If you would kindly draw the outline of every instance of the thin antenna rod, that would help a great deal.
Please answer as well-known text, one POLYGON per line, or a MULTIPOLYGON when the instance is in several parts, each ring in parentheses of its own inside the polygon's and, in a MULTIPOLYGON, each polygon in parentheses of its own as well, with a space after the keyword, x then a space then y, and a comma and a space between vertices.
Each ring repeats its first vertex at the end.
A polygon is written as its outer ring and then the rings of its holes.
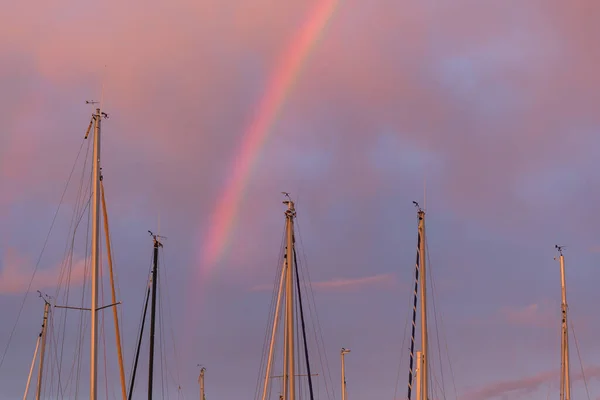
POLYGON ((426 172, 424 172, 423 185, 423 209, 426 210, 426 197, 427 199, 426 193, 427 179, 426 172))
POLYGON ((102 110, 103 106, 103 102, 105 85, 107 65, 104 66, 103 74, 101 90, 100 107, 102 110))

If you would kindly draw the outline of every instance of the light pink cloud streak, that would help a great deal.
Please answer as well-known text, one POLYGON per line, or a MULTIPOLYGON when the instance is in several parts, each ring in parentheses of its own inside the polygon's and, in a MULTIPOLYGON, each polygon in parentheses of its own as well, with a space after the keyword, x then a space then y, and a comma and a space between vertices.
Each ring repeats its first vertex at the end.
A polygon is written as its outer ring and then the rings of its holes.
MULTIPOLYGON (((31 281, 31 290, 40 290, 55 289, 64 283, 66 269, 62 263, 59 265, 48 268, 40 268, 33 276, 34 270, 34 266, 28 257, 21 256, 9 248, 2 262, 0 272, 0 294, 7 294, 12 295, 25 293, 31 281)), ((79 285, 83 283, 85 270, 87 263, 85 259, 77 259, 72 261, 70 268, 70 274, 69 281, 71 285, 79 285)))

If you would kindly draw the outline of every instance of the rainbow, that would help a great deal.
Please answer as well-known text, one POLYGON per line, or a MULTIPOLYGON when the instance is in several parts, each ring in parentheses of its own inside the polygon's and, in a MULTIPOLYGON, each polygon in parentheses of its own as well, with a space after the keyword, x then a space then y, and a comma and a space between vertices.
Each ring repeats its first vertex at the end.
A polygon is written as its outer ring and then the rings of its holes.
POLYGON ((242 142, 236 155, 232 173, 225 186, 225 190, 219 198, 214 212, 206 242, 202 249, 200 270, 206 275, 212 271, 215 265, 223 256, 237 217, 247 184, 261 149, 268 138, 273 124, 300 75, 302 68, 308 59, 311 52, 322 35, 340 0, 319 0, 304 23, 282 55, 273 75, 269 82, 264 96, 259 104, 257 112, 250 125, 243 135, 242 142))
POLYGON ((190 279, 188 288, 184 337, 183 342, 191 345, 193 341, 192 329, 197 327, 198 319, 205 304, 198 299, 198 290, 202 292, 217 264, 222 258, 229 242, 236 218, 240 209, 246 187, 259 154, 270 134, 270 130, 300 74, 302 68, 326 27, 341 0, 317 0, 317 4, 311 11, 309 16, 281 56, 275 68, 275 72, 269 80, 264 95, 261 100, 254 118, 249 126, 244 132, 240 146, 235 154, 233 170, 224 187, 224 191, 218 198, 208 232, 199 256, 199 268, 195 269, 193 279, 190 279))

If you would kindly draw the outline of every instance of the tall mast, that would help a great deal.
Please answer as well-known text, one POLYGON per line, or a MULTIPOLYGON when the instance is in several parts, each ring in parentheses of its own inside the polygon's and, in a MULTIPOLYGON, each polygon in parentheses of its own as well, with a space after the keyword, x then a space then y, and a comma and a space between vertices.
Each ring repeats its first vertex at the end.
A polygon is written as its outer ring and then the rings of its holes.
POLYGON ((94 123, 93 167, 92 176, 92 238, 91 261, 92 268, 91 297, 91 322, 90 326, 91 332, 90 339, 91 343, 90 370, 90 400, 97 400, 97 358, 98 354, 97 350, 98 336, 98 288, 99 266, 100 214, 99 210, 100 204, 100 165, 101 121, 103 114, 98 107, 93 117, 94 123))
POLYGON ((420 292, 421 314, 421 350, 422 364, 420 364, 421 370, 419 379, 421 387, 420 389, 421 399, 417 400, 428 400, 428 359, 429 361, 428 344, 427 317, 426 277, 426 246, 425 223, 425 212, 416 203, 418 210, 419 259, 419 281, 421 290, 420 292))
POLYGON ((345 355, 349 353, 350 353, 351 349, 342 348, 340 353, 341 357, 341 398, 342 400, 346 400, 346 385, 345 366, 345 355))
POLYGON ((568 323, 567 314, 568 308, 566 294, 565 266, 563 253, 562 251, 564 246, 560 246, 556 245, 555 248, 559 251, 559 256, 561 280, 561 311, 562 315, 561 328, 561 379, 560 386, 561 390, 560 397, 561 400, 570 400, 570 377, 569 354, 568 323))
POLYGON ((150 330, 150 339, 149 362, 148 398, 148 400, 152 400, 153 384, 154 351, 155 331, 156 307, 156 299, 157 295, 156 291, 157 287, 158 254, 159 247, 162 247, 162 243, 158 240, 159 236, 154 234, 150 230, 149 232, 153 239, 154 243, 153 258, 152 283, 151 323, 150 330))
POLYGON ((295 262, 293 249, 294 243, 294 218, 296 214, 294 204, 294 202, 290 199, 288 194, 285 195, 288 199, 283 202, 288 208, 285 213, 287 222, 286 227, 287 250, 286 259, 287 266, 286 285, 286 311, 285 354, 286 354, 285 361, 287 362, 286 375, 284 378, 284 394, 288 394, 285 400, 295 400, 295 370, 294 347, 294 297, 293 274, 295 262))

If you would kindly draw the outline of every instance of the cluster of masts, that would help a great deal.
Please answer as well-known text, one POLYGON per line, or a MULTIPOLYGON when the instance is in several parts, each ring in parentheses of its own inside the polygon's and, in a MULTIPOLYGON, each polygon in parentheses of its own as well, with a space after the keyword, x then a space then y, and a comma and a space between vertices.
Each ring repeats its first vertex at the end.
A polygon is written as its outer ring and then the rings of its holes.
MULTIPOLYGON (((295 382, 295 329, 294 325, 295 319, 294 295, 296 288, 300 304, 299 310, 302 315, 301 296, 296 262, 294 232, 295 206, 288 193, 283 192, 286 198, 283 203, 288 206, 285 212, 286 222, 286 251, 282 267, 262 392, 262 400, 267 400, 275 350, 275 340, 283 308, 284 325, 283 374, 283 389, 280 400, 295 400, 296 393, 295 382)), ((123 400, 131 397, 139 352, 139 343, 129 395, 126 393, 116 305, 120 304, 115 297, 114 285, 112 285, 112 304, 105 306, 99 306, 98 291, 100 248, 100 203, 104 209, 104 225, 107 236, 107 246, 110 246, 100 163, 101 157, 101 120, 109 117, 97 107, 84 136, 87 139, 93 124, 94 130, 92 180, 92 242, 91 257, 92 279, 91 308, 82 310, 91 310, 90 367, 89 400, 97 400, 98 326, 98 310, 112 306, 114 313, 122 392, 123 400)), ((429 400, 428 377, 429 354, 428 349, 427 308, 425 211, 414 201, 417 211, 418 223, 417 250, 415 268, 414 296, 407 400, 411 400, 414 386, 416 400, 429 400), (418 304, 420 304, 420 320, 421 348, 415 352, 415 335, 418 304)), ((557 246, 560 264, 562 301, 561 302, 562 320, 561 325, 561 369, 560 400, 570 400, 570 377, 566 291, 563 246, 557 246)), ((162 246, 161 237, 149 231, 154 241, 154 267, 152 273, 152 317, 150 337, 150 359, 148 393, 148 400, 152 399, 154 332, 154 311, 156 303, 157 261, 158 248, 162 246)), ((38 348, 41 346, 39 369, 37 383, 36 400, 40 399, 48 314, 51 303, 40 293, 45 302, 42 328, 37 341, 36 348, 27 383, 24 400, 27 396, 38 348)), ((345 357, 351 350, 343 347, 340 352, 341 362, 341 399, 346 400, 345 357)), ((204 374, 206 370, 205 366, 197 365, 201 367, 198 381, 200 388, 200 400, 205 400, 204 374)), ((311 399, 313 399, 310 365, 307 351, 305 353, 311 399)), ((110 275, 112 280, 112 261, 108 247, 110 275)), ((86 101, 87 104, 97 104, 92 101, 86 101)), ((304 347, 306 350, 306 337, 304 337, 304 347)), ((62 308, 76 308, 63 305, 62 308)))

